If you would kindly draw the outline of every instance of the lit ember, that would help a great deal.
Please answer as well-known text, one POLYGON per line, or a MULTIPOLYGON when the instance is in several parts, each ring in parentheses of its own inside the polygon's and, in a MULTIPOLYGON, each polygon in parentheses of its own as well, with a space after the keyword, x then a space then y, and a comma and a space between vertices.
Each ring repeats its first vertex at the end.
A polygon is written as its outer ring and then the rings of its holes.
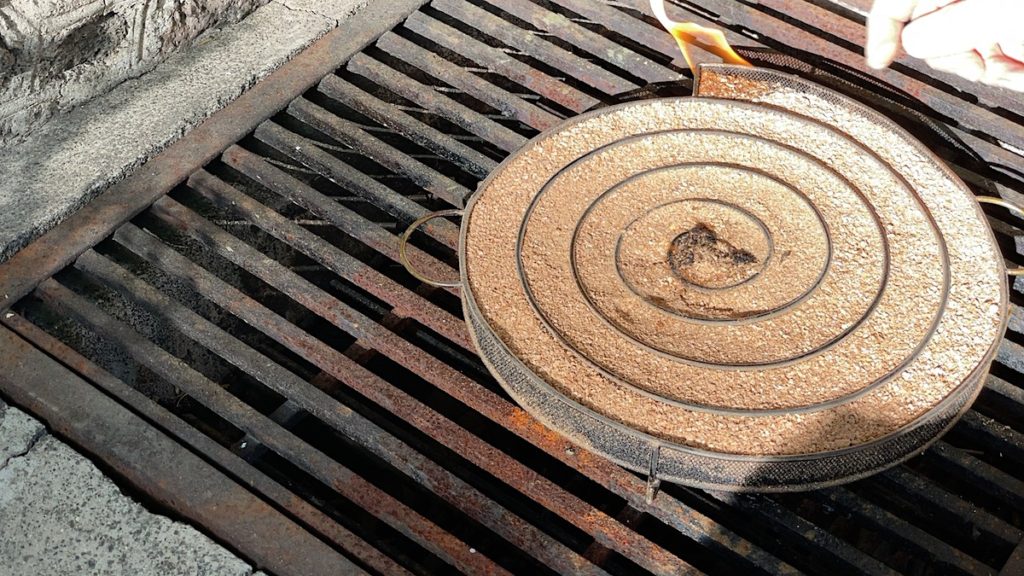
POLYGON ((649 0, 654 14, 662 25, 675 39, 687 63, 691 70, 695 69, 690 50, 691 45, 699 48, 717 56, 725 63, 751 66, 751 64, 733 50, 725 36, 721 30, 705 27, 692 22, 677 22, 669 18, 665 9, 664 0, 649 0))

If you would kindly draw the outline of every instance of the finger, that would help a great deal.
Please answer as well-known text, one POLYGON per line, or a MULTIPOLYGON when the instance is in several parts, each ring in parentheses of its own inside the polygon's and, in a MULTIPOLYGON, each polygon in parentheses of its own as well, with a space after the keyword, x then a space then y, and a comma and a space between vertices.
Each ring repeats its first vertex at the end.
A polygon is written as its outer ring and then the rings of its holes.
POLYGON ((1000 43, 1000 47, 1003 53, 1008 57, 1019 62, 1024 62, 1024 41, 1015 41, 1017 42, 1000 43))
POLYGON ((939 9, 958 0, 918 0, 917 5, 912 12, 910 20, 914 20, 939 9))
POLYGON ((886 67, 894 60, 900 44, 900 36, 906 22, 910 20, 919 0, 876 0, 873 5, 868 17, 866 25, 867 38, 865 48, 865 54, 868 66, 879 70, 886 67))
POLYGON ((1024 2, 1008 2, 997 0, 963 0, 948 5, 914 20, 903 29, 901 40, 903 47, 911 56, 926 59, 966 52, 979 46, 989 45, 1012 29, 1024 12, 1024 2))
POLYGON ((1008 86, 1014 84, 1020 76, 1024 76, 1024 64, 1005 55, 997 44, 979 52, 984 60, 985 70, 981 81, 986 84, 997 86, 1008 86))
POLYGON ((971 81, 978 81, 982 79, 986 71, 986 67, 985 62, 981 55, 973 51, 953 55, 931 58, 924 60, 928 65, 934 69, 944 72, 955 74, 971 81))

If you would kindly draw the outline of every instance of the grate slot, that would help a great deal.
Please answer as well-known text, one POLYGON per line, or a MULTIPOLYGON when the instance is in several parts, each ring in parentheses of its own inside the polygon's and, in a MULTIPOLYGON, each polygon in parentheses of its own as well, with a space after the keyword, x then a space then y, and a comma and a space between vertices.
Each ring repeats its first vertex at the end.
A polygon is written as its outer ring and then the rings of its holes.
MULTIPOLYGON (((282 153, 300 162, 328 178, 332 181, 384 208, 393 216, 401 222, 409 222, 428 213, 427 209, 407 197, 399 194, 318 147, 315 142, 292 132, 268 120, 254 132, 258 139, 282 153)), ((457 246, 458 231, 455 226, 437 220, 421 229, 442 244, 454 250, 457 246)))
MULTIPOLYGON (((388 169, 407 177, 418 186, 454 206, 462 206, 470 191, 463 186, 365 132, 357 124, 334 115, 306 99, 298 98, 287 109, 292 116, 371 159, 388 169)), ((294 157, 300 154, 288 154, 294 157)), ((294 153, 302 150, 293 149, 294 153)), ((308 142, 316 146, 316 142, 308 142)))
POLYGON ((573 78, 606 94, 616 94, 640 87, 633 83, 527 31, 512 25, 497 16, 463 0, 435 0, 431 3, 432 7, 459 21, 472 23, 476 29, 555 68, 573 78))
MULTIPOLYGON (((395 262, 399 262, 398 238, 394 235, 345 208, 319 192, 270 165, 256 155, 234 145, 227 150, 222 158, 226 164, 267 187, 274 192, 305 208, 395 262)), ((411 262, 420 270, 437 278, 453 278, 458 274, 449 266, 411 245, 408 254, 411 262)), ((442 220, 435 220, 420 228, 435 238, 454 241, 451 237, 456 231, 450 223, 441 224, 442 220)), ((356 182, 390 200, 392 193, 374 181, 365 177, 356 182)), ((457 294, 456 289, 449 289, 452 293, 457 294)))
MULTIPOLYGON (((979 101, 988 107, 997 106, 1004 110, 993 110, 998 114, 1019 124, 1023 119, 1024 107, 1012 93, 998 88, 977 84, 950 74, 937 73, 923 62, 913 58, 904 58, 899 60, 897 65, 915 77, 963 100, 968 104, 974 104, 979 101)), ((843 7, 840 0, 805 0, 799 1, 789 0, 780 4, 765 6, 777 14, 779 9, 789 14, 789 18, 802 27, 814 30, 814 21, 827 21, 832 24, 828 29, 831 37, 856 47, 863 46, 865 36, 863 27, 865 18, 843 7)))
POLYGON ((951 433, 953 438, 959 439, 963 438, 975 445, 983 448, 989 462, 997 461, 1000 468, 1018 478, 1024 467, 1024 435, 1008 426, 977 411, 972 410, 965 415, 951 433))
POLYGON ((100 333, 117 342, 139 362, 170 381, 216 413, 221 415, 276 452, 365 509, 373 512, 410 538, 451 564, 463 570, 502 573, 506 572, 482 555, 469 553, 469 546, 444 532, 439 531, 435 525, 340 464, 314 449, 266 417, 247 406, 173 356, 137 335, 132 329, 113 319, 73 292, 51 280, 47 280, 37 290, 37 294, 47 302, 93 326, 100 333))
MULTIPOLYGON (((211 250, 239 265, 325 319, 384 354, 405 368, 423 376, 427 381, 451 393, 454 386, 464 389, 473 385, 470 381, 447 365, 424 353, 396 335, 384 329, 289 271, 223 231, 204 221, 188 209, 167 198, 163 198, 154 205, 151 212, 183 229, 211 250)), ((751 553, 747 560, 758 561, 757 555, 751 553)), ((717 538, 729 537, 730 533, 726 531, 717 538)), ((646 487, 641 491, 638 486, 638 495, 646 491, 646 487)), ((479 393, 476 398, 483 399, 479 393)))
POLYGON ((411 64, 434 77, 458 89, 501 112, 504 116, 527 125, 539 132, 557 125, 563 118, 542 109, 518 96, 496 86, 435 54, 400 36, 390 33, 381 38, 376 46, 395 58, 411 64))
POLYGON ((680 80, 681 76, 678 72, 665 67, 633 51, 579 25, 560 14, 548 10, 528 0, 485 0, 490 4, 538 29, 549 33, 615 67, 617 70, 648 83, 680 80))
POLYGON ((488 45, 440 21, 418 12, 409 18, 405 23, 406 28, 435 43, 485 67, 488 71, 499 74, 512 81, 573 112, 581 113, 597 105, 600 101, 576 89, 564 82, 511 57, 503 51, 488 45))
MULTIPOLYGON (((702 7, 717 12, 723 22, 728 22, 731 27, 741 26, 756 32, 762 39, 771 39, 770 43, 781 48, 783 41, 852 68, 862 66, 860 50, 852 50, 835 44, 790 23, 779 19, 748 4, 729 0, 708 0, 700 2, 702 7)), ((980 107, 967 105, 959 98, 950 95, 897 69, 879 73, 880 77, 890 84, 904 91, 914 94, 929 107, 938 113, 954 119, 965 129, 983 139, 1005 142, 1019 148, 1024 148, 1024 137, 1019 130, 1010 128, 1014 125, 990 111, 980 107)), ((642 0, 627 0, 636 4, 642 0)))
POLYGON ((400 133, 410 140, 458 166, 478 178, 486 177, 497 165, 495 161, 460 142, 454 138, 408 115, 397 106, 379 99, 335 75, 328 75, 319 85, 320 92, 330 98, 346 105, 379 123, 400 133))
POLYGON ((240 480, 291 514, 304 525, 330 542, 338 549, 346 551, 368 568, 382 574, 409 575, 406 570, 361 538, 337 523, 278 483, 251 467, 227 449, 169 412, 145 395, 135 390, 68 346, 20 316, 14 315, 7 318, 6 323, 41 349, 67 364, 114 397, 138 410, 152 422, 189 446, 212 459, 240 480))
POLYGON ((940 440, 921 458, 920 465, 936 471, 931 475, 937 482, 951 486, 966 499, 982 506, 994 514, 1017 525, 1021 523, 1020 511, 1024 509, 1024 483, 1017 479, 972 456, 968 453, 945 442, 940 440))
POLYGON ((931 562, 945 567, 946 573, 985 574, 990 572, 991 568, 960 550, 950 546, 919 528, 890 512, 861 498, 846 488, 835 488, 822 491, 828 503, 844 513, 851 515, 885 537, 889 543, 896 544, 904 550, 915 551, 915 555, 926 558, 931 562))
POLYGON ((137 299, 202 346, 213 351, 257 380, 293 401, 302 409, 358 442, 374 454, 509 541, 558 571, 564 573, 597 574, 603 572, 486 497, 439 465, 430 461, 378 427, 313 387, 191 311, 138 281, 131 281, 127 272, 94 253, 86 253, 79 261, 80 266, 137 299))
POLYGON ((935 484, 903 468, 899 467, 868 481, 850 487, 862 498, 873 501, 887 510, 898 513, 900 517, 948 543, 952 547, 958 547, 976 558, 986 560, 990 565, 999 566, 998 562, 1004 560, 1024 535, 1020 530, 963 500, 958 496, 944 490, 935 484))
POLYGON ((433 306, 421 296, 410 291, 314 234, 293 223, 219 179, 204 171, 199 171, 190 178, 189 185, 210 201, 221 207, 235 211, 263 230, 307 255, 338 275, 392 306, 391 314, 414 319, 468 350, 473 348, 463 321, 433 306))
MULTIPOLYGON (((180 162, 179 188, 40 288, 2 323, 141 414, 339 552, 377 573, 481 572, 867 574, 991 573, 1003 567, 1024 535, 1024 391, 1024 330, 1020 302, 1011 303, 1010 329, 978 402, 944 441, 906 465, 847 487, 798 495, 732 495, 666 486, 649 505, 646 481, 554 435, 511 402, 473 354, 456 289, 437 290, 416 281, 399 265, 397 235, 413 220, 440 206, 461 206, 476 184, 532 135, 649 82, 675 82, 683 92, 690 83, 676 45, 649 14, 648 0, 433 0, 333 73, 321 70, 249 122, 216 150, 205 144, 199 159, 180 162), (187 393, 177 403, 173 386, 187 393)), ((925 100, 920 115, 886 102, 877 106, 941 154, 976 192, 1024 199, 1019 151, 1018 111, 975 106, 956 83, 907 61, 880 75, 908 96, 885 96, 903 106, 925 100)), ((859 16, 829 0, 674 2, 667 6, 675 18, 723 28, 735 44, 774 47, 805 62, 807 69, 849 82, 851 97, 868 99, 876 77, 842 66, 861 67, 859 16)), ((431 277, 454 279, 459 229, 441 218, 426 224, 410 245, 412 262, 431 277)), ((1021 222, 1000 212, 990 221, 1006 254, 1015 251, 1021 222)), ((981 99, 996 104, 1000 95, 983 91, 981 99)))
POLYGON ((880 576, 898 574, 893 569, 824 528, 804 518, 785 507, 771 497, 752 495, 708 493, 724 507, 736 512, 737 526, 744 530, 761 530, 760 538, 770 540, 777 548, 780 556, 792 562, 798 569, 814 572, 855 575, 868 574, 880 576))
POLYGON ((363 54, 358 54, 349 61, 348 70, 364 77, 435 113, 469 132, 491 143, 508 152, 513 152, 526 143, 527 138, 440 93, 402 74, 382 63, 363 54))
MULTIPOLYGON (((492 448, 427 408, 395 390, 383 398, 379 389, 387 387, 384 382, 363 374, 345 380, 405 420, 482 468, 502 479, 566 518, 573 518, 580 527, 592 531, 595 538, 612 548, 621 551, 640 565, 648 566, 656 573, 664 573, 675 567, 685 566, 681 560, 656 547, 637 539, 637 535, 623 528, 605 527, 610 523, 604 515, 532 472, 518 461, 492 448), (373 388, 367 390, 368 382, 374 382, 373 388)), ((195 279, 198 288, 212 299, 216 294, 233 303, 243 297, 207 278, 210 274, 201 272, 190 266, 184 273, 195 279)), ((303 335, 310 342, 304 351, 309 359, 322 366, 326 370, 330 368, 329 360, 322 360, 325 356, 329 358, 337 353, 303 335)), ((276 335, 280 328, 268 325, 266 320, 243 315, 245 320, 290 345, 298 336, 276 335)), ((324 406, 325 400, 307 400, 303 408, 326 420, 315 411, 315 406, 324 406)), ((149 248, 132 246, 133 250, 147 252, 149 248)), ((421 462, 412 469, 425 470, 421 462)), ((288 393, 289 398, 297 398, 296 394, 288 393)), ((574 573, 579 571, 579 567, 569 570, 574 573)), ((349 431, 350 435, 361 433, 349 431)), ((132 236, 141 236, 133 231, 132 236)), ((495 505, 491 503, 492 514, 495 505)))

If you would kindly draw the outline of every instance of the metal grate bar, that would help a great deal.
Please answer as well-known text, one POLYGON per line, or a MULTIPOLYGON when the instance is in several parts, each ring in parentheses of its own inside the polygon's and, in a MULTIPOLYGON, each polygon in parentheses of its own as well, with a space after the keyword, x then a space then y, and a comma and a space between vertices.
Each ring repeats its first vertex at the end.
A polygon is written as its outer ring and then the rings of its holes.
MULTIPOLYGON (((116 398, 138 410, 144 416, 181 441, 213 459, 243 482, 291 513, 299 521, 355 557, 365 565, 384 574, 410 574, 407 570, 388 557, 308 503, 244 462, 236 455, 169 412, 145 395, 132 388, 74 350, 19 315, 9 314, 3 323, 44 351, 60 360, 116 398)), ((89 251, 81 257, 95 257, 95 253, 89 251)), ((246 526, 245 531, 251 531, 251 527, 246 526)))
MULTIPOLYGON (((566 518, 571 518, 598 541, 657 573, 689 572, 685 562, 623 528, 609 522, 607 517, 503 453, 492 448, 445 418, 357 366, 337 358, 337 352, 278 319, 271 312, 254 313, 260 306, 198 267, 176 256, 160 256, 162 252, 170 255, 170 248, 154 249, 155 239, 145 239, 145 245, 137 245, 145 236, 135 230, 122 239, 130 249, 162 264, 167 269, 176 268, 175 273, 192 280, 201 293, 308 359, 420 430, 515 488, 566 518), (336 367, 338 363, 349 364, 349 370, 340 373, 336 367)), ((320 407, 331 401, 319 401, 320 407)))
POLYGON ((434 113, 451 121, 468 132, 476 135, 508 152, 513 152, 526 143, 527 138, 505 127, 457 102, 373 59, 362 54, 358 54, 349 61, 348 70, 365 77, 434 113))
MULTIPOLYGON (((256 302, 232 286, 187 259, 155 238, 128 223, 117 232, 115 239, 131 251, 157 266, 165 272, 190 284, 205 297, 251 325, 260 326, 272 321, 277 330, 267 333, 289 347, 330 370, 332 375, 346 381, 373 380, 376 376, 335 350, 317 345, 308 334, 256 302)), ((453 566, 481 568, 477 555, 465 544, 414 512, 410 511, 382 492, 377 495, 372 487, 359 478, 354 484, 344 484, 345 496, 385 521, 404 535, 434 553, 453 566), (352 497, 347 489, 360 491, 352 497), (437 539, 436 544, 430 544, 431 539, 437 539)), ((337 490, 339 485, 330 481, 326 484, 337 490)))
MULTIPOLYGON (((222 159, 226 164, 327 221, 395 262, 399 262, 398 238, 357 214, 345 208, 319 192, 270 165, 254 154, 237 146, 233 146, 224 153, 222 159)), ((450 278, 458 275, 452 268, 410 245, 408 252, 409 258, 420 270, 440 278, 450 278)), ((429 223, 420 228, 436 238, 442 234, 429 223)), ((443 229, 445 239, 449 235, 447 227, 443 229)))
POLYGON ((519 121, 539 131, 545 130, 558 124, 563 118, 542 109, 515 95, 510 93, 463 69, 433 53, 393 33, 383 36, 376 46, 393 56, 428 72, 434 77, 497 109, 505 116, 519 121))
MULTIPOLYGON (((381 328, 371 320, 232 236, 203 220, 190 210, 165 196, 151 208, 151 213, 168 222, 175 228, 183 230, 207 248, 251 273, 334 325, 383 353, 400 365, 418 374, 426 380, 465 403, 467 392, 472 390, 476 405, 484 401, 493 413, 496 405, 505 404, 499 397, 486 393, 468 378, 394 334, 381 328)), ((674 526, 687 529, 688 535, 726 545, 729 550, 739 538, 720 526, 698 528, 695 534, 688 519, 699 520, 692 510, 685 515, 676 513, 671 518, 674 526)), ((600 468, 614 467, 613 470, 634 480, 644 488, 637 485, 631 499, 644 501, 647 486, 634 476, 608 462, 591 457, 600 468)), ((749 550, 744 559, 763 567, 772 566, 778 571, 784 571, 781 564, 766 553, 749 550)), ((563 440, 559 439, 561 458, 568 447, 563 440)), ((550 430, 533 428, 538 432, 551 436, 550 430)))
POLYGON ((385 126, 397 131, 417 144, 456 164, 462 169, 479 178, 486 177, 498 163, 446 134, 408 115, 396 106, 378 99, 335 75, 329 75, 319 84, 319 91, 328 97, 344 104, 385 126))
POLYGON ((957 437, 963 437, 973 440, 972 444, 986 447, 985 453, 990 456, 997 456, 1001 460, 1007 460, 1018 466, 1024 465, 1024 434, 1016 431, 1012 428, 974 410, 970 410, 957 425, 956 433, 957 437))
POLYGON ((998 469, 941 440, 922 456, 926 462, 933 463, 941 468, 945 474, 958 477, 987 497, 995 498, 1009 506, 1011 510, 1024 510, 1024 482, 998 469))
POLYGON ((736 508, 746 520, 765 525, 772 533, 772 537, 779 539, 782 546, 797 557, 812 557, 815 567, 842 574, 867 574, 881 576, 890 576, 898 573, 880 561, 844 541, 833 534, 785 507, 772 498, 740 494, 708 493, 724 505, 736 508), (826 558, 822 558, 822 552, 826 554, 826 558))
POLYGON ((553 67, 573 78, 607 94, 615 94, 627 91, 639 86, 598 66, 523 29, 513 26, 509 26, 508 22, 486 11, 463 0, 434 0, 430 6, 462 22, 472 22, 476 29, 553 67))
MULTIPOLYGON (((255 136, 261 141, 311 168, 317 173, 325 175, 333 182, 342 185, 373 202, 386 208, 388 212, 401 221, 409 222, 428 213, 427 209, 404 196, 397 194, 388 187, 369 177, 317 146, 315 141, 293 133, 272 122, 268 121, 256 129, 255 136)), ((436 240, 453 249, 457 248, 458 236, 458 229, 450 223, 439 220, 430 225, 425 226, 421 229, 436 240)))
POLYGON ((829 502, 847 513, 857 515, 861 520, 869 523, 895 541, 899 542, 900 546, 915 550, 956 573, 973 574, 989 574, 992 569, 965 553, 945 543, 912 524, 882 508, 864 500, 845 488, 833 488, 825 491, 829 502))
POLYGON ((412 292, 314 234, 291 222, 277 213, 205 171, 198 171, 190 177, 189 186, 220 207, 234 211, 265 231, 282 241, 287 243, 342 277, 393 306, 392 313, 398 316, 414 319, 468 350, 473 349, 464 322, 449 313, 431 305, 426 299, 412 292))
POLYGON ((404 27, 456 53, 485 67, 490 71, 498 74, 576 113, 581 113, 597 105, 600 101, 553 77, 515 59, 499 49, 490 46, 440 21, 418 12, 405 21, 404 27))
MULTIPOLYGON (((26 338, 154 422, 322 541, 382 574, 441 570, 632 574, 677 572, 861 574, 990 573, 1006 564, 1020 542, 1024 460, 1024 393, 1016 384, 1024 370, 1024 312, 1012 304, 1009 336, 974 410, 935 449, 897 469, 842 489, 794 495, 727 495, 667 486, 648 504, 646 481, 567 442, 516 407, 488 377, 459 318, 458 289, 437 290, 413 281, 398 265, 396 230, 443 204, 461 205, 476 183, 537 132, 652 80, 688 85, 676 45, 650 15, 647 0, 435 0, 340 69, 327 69, 276 104, 263 104, 252 134, 206 166, 185 163, 148 202, 185 180, 172 198, 165 198, 40 290, 46 300, 27 299, 7 323, 26 338), (98 333, 104 350, 129 350, 141 374, 152 363, 161 385, 183 383, 213 408, 208 414, 190 397, 180 406, 159 405, 98 368, 118 365, 87 341, 98 333), (58 322, 52 314, 78 308, 78 322, 58 322), (366 484, 337 486, 341 473, 366 484), (181 334, 201 346, 178 348, 181 334), (150 317, 174 336, 154 333, 150 317), (300 450, 316 455, 299 467, 300 450), (79 349, 59 351, 57 338, 79 349), (264 444, 266 433, 287 437, 264 444)), ((873 75, 842 68, 860 65, 858 13, 831 0, 675 1, 668 5, 673 17, 722 28, 737 45, 773 46, 802 59, 800 50, 819 51, 838 65, 805 53, 807 69, 849 80, 854 97, 878 84, 873 75)), ((882 77, 940 104, 917 115, 887 104, 880 106, 907 126, 919 126, 974 190, 1022 199, 1021 156, 987 132, 986 121, 1005 133, 1017 129, 1015 112, 975 106, 946 81, 900 63, 882 77), (928 131, 951 122, 952 138, 928 131)), ((440 218, 412 237, 411 260, 430 277, 453 279, 459 229, 440 218)), ((1001 216, 990 219, 1003 247, 1015 244, 1019 221, 1001 216)), ((138 209, 118 221, 100 221, 95 243, 138 209)))
POLYGON ((295 402, 297 406, 356 441, 392 466, 542 562, 562 573, 587 574, 606 574, 596 567, 478 491, 446 469, 418 454, 407 445, 332 398, 185 307, 172 301, 140 281, 132 281, 126 271, 93 253, 88 253, 78 260, 80 267, 119 289, 126 297, 138 301, 199 344, 214 352, 268 387, 295 402))
MULTIPOLYGON (((664 55, 671 60, 673 64, 685 69, 687 65, 680 52, 679 48, 671 36, 658 32, 662 28, 650 25, 639 19, 630 16, 624 12, 603 1, 583 0, 550 0, 551 2, 600 24, 609 30, 613 31, 627 38, 636 39, 643 39, 644 45, 664 55)), ((728 36, 730 32, 724 31, 728 36)))
MULTIPOLYGON (((56 362, 43 362, 45 354, 0 326, 0 346, 14 363, 0 377, 0 381, 6 381, 5 391, 15 401, 45 416, 51 429, 62 435, 84 428, 89 433, 82 437, 82 448, 91 452, 112 470, 116 470, 127 485, 137 487, 158 486, 147 492, 158 505, 172 507, 187 518, 202 525, 216 537, 228 540, 235 549, 241 549, 261 568, 276 571, 297 570, 305 574, 361 574, 359 568, 285 516, 277 514, 272 507, 236 484, 228 482, 198 456, 178 446, 149 422, 126 410, 118 403, 56 362), (44 399, 51 393, 60 393, 61 403, 50 403, 44 399), (141 455, 147 464, 139 468, 132 464, 141 455)), ((6 313, 3 323, 12 329, 27 328, 21 332, 38 335, 40 331, 16 314, 6 313)))
POLYGON ((618 68, 647 82, 660 82, 680 80, 680 74, 577 24, 560 14, 545 9, 527 0, 487 0, 488 4, 492 5, 538 29, 546 31, 618 68))
POLYGON ((957 541, 967 542, 979 538, 984 538, 988 544, 1000 543, 1011 548, 1024 537, 1024 533, 998 518, 941 489, 931 482, 899 466, 865 484, 863 493, 869 491, 878 483, 887 491, 891 491, 923 513, 931 517, 931 521, 941 521, 945 530, 959 530, 957 541))
POLYGON ((128 326, 114 319, 82 297, 51 279, 44 282, 36 291, 36 295, 49 305, 79 320, 119 345, 137 361, 187 393, 191 397, 214 411, 286 459, 378 517, 403 534, 446 561, 463 570, 508 574, 505 570, 481 554, 469 553, 469 546, 444 531, 382 490, 303 441, 228 393, 180 360, 137 334, 128 326))
POLYGON ((303 98, 298 98, 289 106, 288 111, 292 116, 391 170, 408 178, 419 187, 455 206, 461 206, 470 193, 468 189, 362 130, 357 124, 338 117, 303 98))

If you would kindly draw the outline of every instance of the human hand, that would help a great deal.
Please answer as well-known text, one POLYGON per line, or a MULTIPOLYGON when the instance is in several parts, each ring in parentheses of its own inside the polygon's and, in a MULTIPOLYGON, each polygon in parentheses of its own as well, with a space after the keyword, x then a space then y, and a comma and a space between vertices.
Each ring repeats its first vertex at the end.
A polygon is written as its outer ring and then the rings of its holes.
POLYGON ((865 49, 868 65, 877 69, 885 68, 892 62, 901 46, 911 56, 922 59, 934 69, 952 73, 973 81, 1024 91, 1024 0, 875 0, 867 22, 867 40, 865 49))

